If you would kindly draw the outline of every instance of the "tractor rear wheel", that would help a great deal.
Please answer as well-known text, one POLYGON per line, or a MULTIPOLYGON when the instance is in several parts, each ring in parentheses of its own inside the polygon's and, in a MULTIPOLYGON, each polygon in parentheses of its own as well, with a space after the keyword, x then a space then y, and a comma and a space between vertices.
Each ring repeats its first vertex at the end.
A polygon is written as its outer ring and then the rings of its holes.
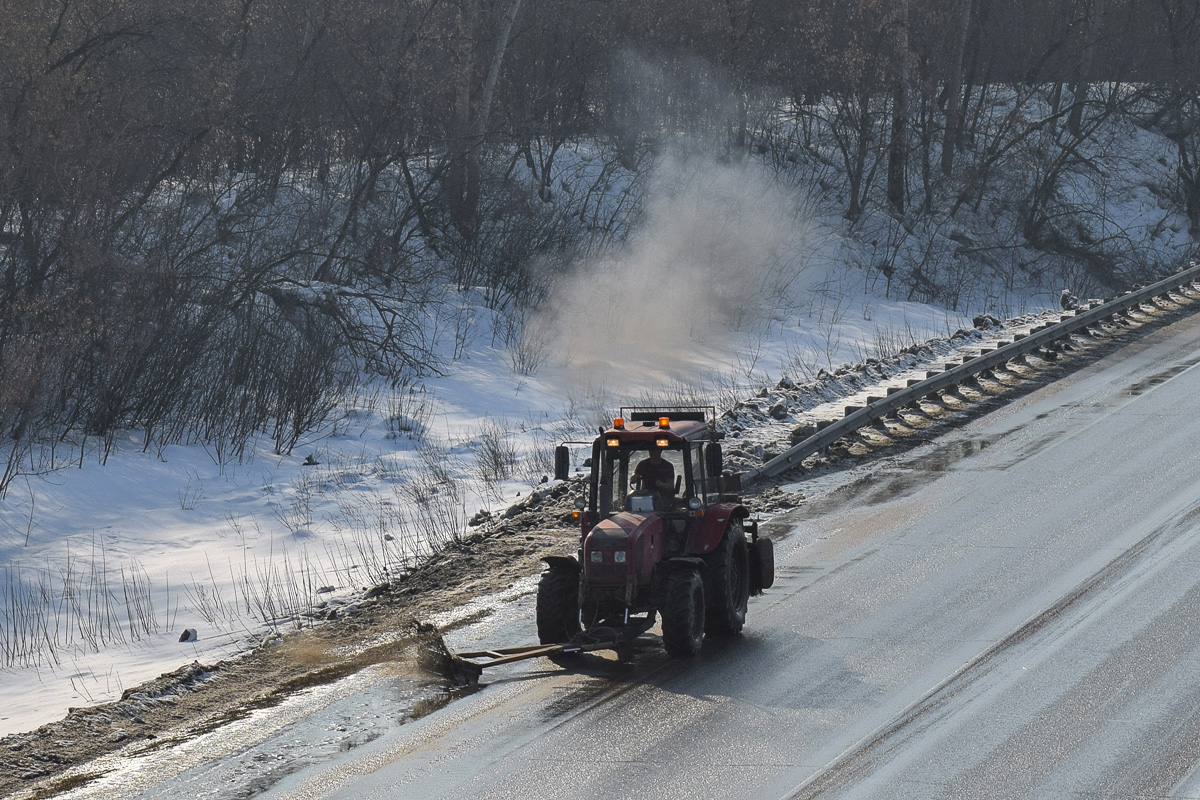
POLYGON ((536 620, 539 640, 540 644, 558 644, 568 642, 580 632, 578 591, 579 579, 577 574, 561 569, 552 569, 543 573, 538 585, 536 605, 536 620))
POLYGON ((668 653, 674 656, 693 656, 700 650, 704 634, 705 622, 704 584, 699 574, 691 569, 681 569, 668 576, 662 612, 663 643, 668 653))
POLYGON ((709 605, 706 611, 706 631, 712 634, 730 636, 739 633, 744 626, 750 589, 749 570, 749 548, 740 520, 732 520, 729 525, 721 542, 715 551, 708 556, 707 562, 710 579, 709 605))

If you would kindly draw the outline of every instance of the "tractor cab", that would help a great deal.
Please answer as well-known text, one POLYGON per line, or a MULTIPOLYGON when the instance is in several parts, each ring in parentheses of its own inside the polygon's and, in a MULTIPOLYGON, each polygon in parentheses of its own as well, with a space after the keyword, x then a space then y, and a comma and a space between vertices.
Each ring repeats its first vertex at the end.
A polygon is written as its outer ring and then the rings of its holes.
MULTIPOLYGON (((677 512, 681 515, 700 516, 711 506, 721 501, 721 436, 712 421, 716 412, 710 408, 626 408, 592 444, 589 496, 577 505, 584 534, 599 521, 621 512, 640 514, 677 512)), ((556 456, 556 478, 565 479, 569 471, 569 455, 564 445, 556 456)))

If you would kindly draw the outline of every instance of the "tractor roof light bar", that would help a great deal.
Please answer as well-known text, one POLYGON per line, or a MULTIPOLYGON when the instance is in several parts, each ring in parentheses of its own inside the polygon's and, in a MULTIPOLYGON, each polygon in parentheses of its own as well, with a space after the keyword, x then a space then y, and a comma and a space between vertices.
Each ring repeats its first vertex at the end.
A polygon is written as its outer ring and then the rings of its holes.
POLYGON ((710 422, 716 419, 715 406, 665 405, 663 406, 631 406, 621 407, 620 412, 621 417, 630 422, 656 422, 663 417, 669 417, 671 421, 683 421, 710 422))

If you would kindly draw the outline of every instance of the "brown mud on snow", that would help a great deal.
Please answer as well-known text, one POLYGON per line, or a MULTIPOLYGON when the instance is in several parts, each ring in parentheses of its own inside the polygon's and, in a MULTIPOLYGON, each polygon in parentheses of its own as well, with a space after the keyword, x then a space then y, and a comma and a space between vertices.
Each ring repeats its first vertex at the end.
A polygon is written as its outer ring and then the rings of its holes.
POLYGON ((278 636, 240 658, 209 665, 193 663, 126 692, 120 701, 70 711, 66 717, 34 731, 0 738, 0 796, 49 797, 83 784, 96 775, 55 778, 70 769, 127 747, 132 751, 168 747, 246 716, 255 709, 273 706, 299 690, 333 682, 376 664, 398 661, 418 677, 423 674, 431 681, 453 682, 455 676, 429 673, 441 662, 428 656, 442 646, 438 633, 420 621, 460 606, 475 598, 505 590, 516 581, 540 572, 542 555, 572 555, 578 547, 577 530, 526 530, 537 523, 556 525, 566 507, 553 513, 521 514, 492 535, 478 534, 452 545, 416 571, 387 586, 376 587, 354 613, 328 623, 278 636))

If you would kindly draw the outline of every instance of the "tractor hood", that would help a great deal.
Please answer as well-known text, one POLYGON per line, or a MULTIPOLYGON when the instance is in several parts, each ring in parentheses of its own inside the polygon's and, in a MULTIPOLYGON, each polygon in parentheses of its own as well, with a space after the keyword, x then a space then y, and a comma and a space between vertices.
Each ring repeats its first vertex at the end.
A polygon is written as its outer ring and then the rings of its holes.
POLYGON ((627 584, 631 587, 644 584, 649 580, 650 572, 662 553, 663 541, 663 522, 660 516, 621 512, 598 522, 588 533, 584 542, 584 569, 588 580, 596 585, 627 584))
POLYGON ((627 546, 628 540, 637 533, 639 529, 648 522, 650 518, 644 515, 627 512, 620 512, 598 522, 592 529, 587 538, 595 547, 622 547, 627 546))

